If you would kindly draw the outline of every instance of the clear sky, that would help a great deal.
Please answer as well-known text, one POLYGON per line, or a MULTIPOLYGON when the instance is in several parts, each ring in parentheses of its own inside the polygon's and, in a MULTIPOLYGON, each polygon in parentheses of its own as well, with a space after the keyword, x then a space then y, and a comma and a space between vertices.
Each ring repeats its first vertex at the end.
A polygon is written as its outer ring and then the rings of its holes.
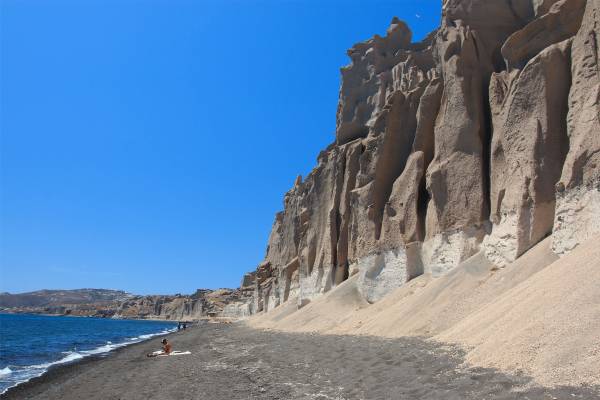
POLYGON ((197 288, 237 287, 244 272, 254 269, 263 257, 275 212, 282 208, 282 198, 298 174, 306 175, 316 163, 318 152, 333 141, 339 82, 339 68, 349 62, 345 51, 355 43, 385 32, 394 14, 409 23, 418 40, 438 25, 441 0, 352 1, 314 0, 291 1, 71 0, 2 0, 0 28, 0 136, 0 291, 21 292, 44 288, 67 289, 86 287, 121 289, 136 293, 191 293, 197 288))

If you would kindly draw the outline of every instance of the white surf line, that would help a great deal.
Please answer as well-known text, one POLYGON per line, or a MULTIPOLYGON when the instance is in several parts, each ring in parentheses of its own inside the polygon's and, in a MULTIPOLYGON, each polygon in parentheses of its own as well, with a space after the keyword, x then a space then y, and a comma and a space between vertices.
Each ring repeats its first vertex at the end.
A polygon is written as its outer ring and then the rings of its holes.
POLYGON ((93 349, 78 352, 72 351, 62 352, 67 355, 63 358, 53 362, 38 364, 27 366, 13 366, 13 368, 7 367, 0 370, 0 380, 4 381, 14 375, 15 379, 14 384, 3 389, 0 393, 0 395, 5 393, 10 389, 27 382, 34 378, 41 376, 48 371, 49 368, 58 365, 70 363, 77 361, 89 356, 94 355, 106 354, 118 348, 124 347, 129 345, 146 341, 156 336, 164 335, 170 333, 176 332, 178 328, 174 328, 151 334, 145 334, 131 338, 124 342, 113 344, 108 341, 105 344, 93 349))

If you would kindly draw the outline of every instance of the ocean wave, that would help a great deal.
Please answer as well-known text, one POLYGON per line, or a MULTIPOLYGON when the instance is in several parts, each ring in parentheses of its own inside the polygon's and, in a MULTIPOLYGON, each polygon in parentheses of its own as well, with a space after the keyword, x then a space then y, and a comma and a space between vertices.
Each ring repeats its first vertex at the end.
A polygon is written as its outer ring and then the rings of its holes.
POLYGON ((63 352, 63 354, 66 354, 62 359, 52 362, 45 363, 24 367, 24 369, 42 369, 46 370, 48 368, 52 366, 57 365, 68 363, 78 360, 84 357, 83 355, 77 352, 73 351, 69 351, 67 352, 63 352))
POLYGON ((6 367, 0 370, 0 378, 5 382, 11 383, 10 385, 0 392, 0 394, 5 393, 10 388, 26 382, 36 377, 43 375, 51 367, 58 365, 71 363, 93 355, 100 355, 107 354, 113 350, 150 339, 157 336, 175 332, 176 328, 166 329, 157 333, 141 335, 138 337, 131 338, 123 342, 114 344, 108 340, 105 344, 89 350, 79 351, 70 351, 62 352, 65 356, 57 361, 27 366, 12 366, 13 368, 6 367))

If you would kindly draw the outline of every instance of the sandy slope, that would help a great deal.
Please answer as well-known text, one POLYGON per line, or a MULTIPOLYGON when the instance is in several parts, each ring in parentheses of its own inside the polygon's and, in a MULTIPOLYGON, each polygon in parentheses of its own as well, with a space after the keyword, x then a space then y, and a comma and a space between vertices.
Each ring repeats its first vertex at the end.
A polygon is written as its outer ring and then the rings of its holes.
POLYGON ((464 344, 468 350, 467 360, 475 365, 500 367, 508 371, 523 370, 544 385, 600 383, 600 299, 600 246, 596 245, 600 237, 596 237, 576 249, 570 254, 560 259, 550 251, 550 238, 543 241, 512 264, 499 270, 479 254, 466 261, 448 275, 435 279, 423 275, 391 293, 378 303, 370 305, 361 299, 353 278, 296 312, 293 300, 264 315, 260 315, 249 320, 250 326, 288 331, 311 331, 335 334, 362 334, 389 337, 424 335, 443 342, 464 344))
POLYGON ((356 287, 356 275, 340 284, 336 289, 318 297, 297 312, 296 300, 292 299, 266 314, 260 314, 251 320, 251 326, 267 328, 272 327, 287 331, 306 332, 326 332, 330 330, 352 318, 356 311, 368 307, 369 303, 362 298, 356 287))

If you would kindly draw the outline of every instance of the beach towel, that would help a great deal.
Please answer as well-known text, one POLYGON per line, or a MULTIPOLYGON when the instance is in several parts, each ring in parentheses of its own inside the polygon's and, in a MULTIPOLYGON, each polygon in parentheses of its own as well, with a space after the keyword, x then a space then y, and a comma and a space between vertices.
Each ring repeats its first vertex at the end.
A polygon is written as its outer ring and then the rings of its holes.
POLYGON ((162 357, 167 356, 184 355, 188 355, 192 353, 189 351, 173 351, 169 354, 164 354, 158 355, 162 357))
POLYGON ((163 354, 163 351, 159 350, 152 353, 153 356, 159 356, 161 357, 179 355, 188 355, 192 353, 189 351, 173 351, 169 354, 163 354))

